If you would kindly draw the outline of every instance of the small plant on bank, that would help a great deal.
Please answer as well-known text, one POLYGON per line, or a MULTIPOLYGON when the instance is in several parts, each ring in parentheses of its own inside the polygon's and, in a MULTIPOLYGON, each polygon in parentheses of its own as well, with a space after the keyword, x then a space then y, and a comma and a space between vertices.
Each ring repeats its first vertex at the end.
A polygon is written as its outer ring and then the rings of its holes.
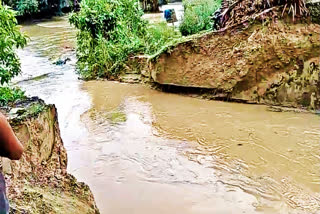
POLYGON ((39 2, 36 0, 18 0, 16 4, 16 9, 18 13, 18 15, 23 16, 21 15, 26 15, 26 14, 30 15, 38 12, 38 10, 39 2))
POLYGON ((15 10, 17 15, 20 16, 26 15, 30 15, 38 12, 39 5, 39 1, 37 0, 3 0, 3 3, 8 6, 9 6, 14 10, 15 10))
POLYGON ((12 9, 16 11, 18 16, 32 16, 38 14, 42 12, 46 13, 47 16, 49 11, 49 13, 55 12, 59 12, 63 6, 67 4, 71 7, 75 6, 73 5, 74 1, 72 0, 3 0, 4 4, 11 7, 12 9))
POLYGON ((4 106, 14 102, 18 100, 22 100, 26 98, 25 93, 24 91, 19 88, 5 87, 0 87, 0 106, 4 106))
POLYGON ((143 45, 142 38, 145 33, 146 22, 141 18, 143 14, 139 7, 139 2, 136 0, 83 0, 81 3, 81 8, 80 12, 71 14, 69 21, 80 30, 77 36, 77 52, 78 62, 77 64, 79 72, 84 78, 108 77, 116 75, 120 71, 122 64, 130 54, 139 51, 143 45))
POLYGON ((183 20, 179 28, 183 36, 192 35, 204 30, 208 30, 212 28, 212 24, 211 17, 214 12, 221 7, 221 0, 186 0, 182 3, 184 4, 185 12, 183 20))

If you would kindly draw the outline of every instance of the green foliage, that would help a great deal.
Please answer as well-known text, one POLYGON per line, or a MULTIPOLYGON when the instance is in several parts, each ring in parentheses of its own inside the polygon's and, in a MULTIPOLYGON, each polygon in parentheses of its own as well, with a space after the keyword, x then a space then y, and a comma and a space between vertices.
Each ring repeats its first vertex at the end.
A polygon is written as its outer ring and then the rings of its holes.
POLYGON ((32 14, 37 12, 38 10, 38 5, 39 5, 37 0, 19 0, 17 3, 17 8, 16 6, 18 13, 18 15, 32 14))
POLYGON ((73 0, 3 0, 4 4, 11 7, 12 8, 16 11, 18 16, 22 16, 29 15, 37 14, 39 12, 45 12, 47 16, 48 15, 50 15, 47 13, 57 12, 55 13, 61 12, 62 7, 69 6, 73 7, 73 0))
POLYGON ((118 110, 114 110, 116 111, 113 111, 107 114, 106 117, 108 119, 114 124, 118 123, 122 123, 126 121, 127 119, 126 114, 123 112, 118 110))
POLYGON ((25 97, 25 92, 18 88, 4 87, 0 87, 0 106, 3 106, 8 104, 9 103, 15 102, 15 101, 24 99, 25 97))
POLYGON ((159 12, 159 3, 161 2, 162 4, 166 2, 167 1, 159 0, 160 1, 156 0, 140 0, 141 4, 142 7, 144 11, 153 12, 159 12))
POLYGON ((81 75, 85 78, 106 77, 114 75, 120 71, 122 64, 130 54, 140 50, 143 42, 141 39, 145 32, 146 22, 141 18, 143 14, 139 7, 139 2, 136 0, 83 0, 81 3, 81 8, 80 12, 71 14, 70 18, 70 22, 80 30, 77 37, 77 45, 78 69, 81 75))
POLYGON ((36 115, 44 111, 45 109, 45 105, 38 103, 32 105, 26 110, 28 110, 28 114, 31 115, 36 115))
MULTIPOLYGON (((20 67, 20 62, 15 52, 15 48, 23 47, 27 43, 26 37, 22 34, 17 26, 17 21, 15 17, 15 12, 11 10, 7 7, 0 5, 0 85, 7 83, 9 83, 12 78, 17 75, 21 72, 20 67)), ((4 87, 0 87, 0 105, 2 106, 20 99, 24 98, 25 96, 23 91, 17 88, 4 87)))
POLYGON ((20 67, 20 62, 15 52, 16 48, 24 47, 27 41, 25 35, 21 33, 19 28, 17 26, 17 21, 15 17, 15 12, 9 9, 8 7, 0 5, 0 84, 8 83, 13 77, 17 75, 21 72, 20 67))
POLYGON ((21 16, 23 15, 30 14, 28 15, 38 12, 39 5, 39 1, 37 0, 4 0, 4 3, 9 6, 13 8, 13 9, 17 11, 17 15, 21 16))
POLYGON ((184 18, 179 28, 180 28, 180 32, 185 36, 198 33, 204 30, 208 30, 212 28, 211 16, 217 9, 221 7, 221 0, 186 0, 183 2, 185 9, 185 11, 184 18))
POLYGON ((141 53, 152 54, 156 52, 163 45, 169 40, 181 36, 165 23, 161 23, 155 26, 150 26, 146 20, 142 19, 143 11, 140 9, 138 0, 83 0, 81 3, 81 9, 79 13, 74 13, 70 15, 69 20, 79 31, 77 38, 77 56, 78 60, 77 65, 78 71, 84 79, 90 79, 100 77, 106 77, 117 76, 120 72, 124 64, 130 55, 141 53))
POLYGON ((182 37, 179 31, 175 31, 174 27, 168 26, 166 22, 163 22, 152 25, 148 25, 146 34, 144 38, 144 51, 143 51, 145 54, 152 55, 159 51, 162 47, 168 44, 169 42, 182 37))

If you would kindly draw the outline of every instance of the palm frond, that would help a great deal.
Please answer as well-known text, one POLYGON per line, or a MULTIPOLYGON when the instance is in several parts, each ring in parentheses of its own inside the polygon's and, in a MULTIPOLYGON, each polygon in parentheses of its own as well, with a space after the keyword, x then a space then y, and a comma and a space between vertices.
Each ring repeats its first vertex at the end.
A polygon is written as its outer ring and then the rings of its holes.
POLYGON ((226 9, 222 13, 223 17, 222 18, 222 27, 231 26, 248 21, 248 19, 256 18, 256 15, 259 14, 274 16, 274 12, 269 9, 280 8, 282 12, 281 14, 282 18, 285 14, 292 15, 293 22, 297 18, 303 17, 308 15, 308 10, 306 7, 306 0, 234 0, 232 4, 226 9), (264 11, 265 11, 270 14, 265 14, 264 11))

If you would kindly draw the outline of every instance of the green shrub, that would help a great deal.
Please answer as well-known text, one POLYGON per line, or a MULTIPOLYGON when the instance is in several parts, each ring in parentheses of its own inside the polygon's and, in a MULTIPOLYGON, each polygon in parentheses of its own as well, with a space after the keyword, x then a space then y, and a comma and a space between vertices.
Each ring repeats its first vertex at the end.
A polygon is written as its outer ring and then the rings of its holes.
POLYGON ((18 15, 22 15, 29 14, 29 15, 37 12, 39 4, 37 0, 19 0, 17 3, 16 8, 18 12, 18 15))
POLYGON ((185 11, 183 20, 179 28, 182 35, 185 36, 198 33, 201 31, 206 30, 212 29, 212 25, 211 18, 212 14, 219 8, 221 7, 221 0, 186 0, 183 2, 185 9, 185 11))
POLYGON ((118 75, 121 71, 125 63, 130 55, 142 53, 149 54, 153 54, 159 50, 164 44, 171 40, 180 36, 180 32, 175 32, 173 28, 168 27, 166 23, 161 23, 154 26, 149 25, 147 21, 142 19, 143 11, 140 9, 138 0, 83 0, 81 3, 81 9, 79 13, 74 13, 70 15, 69 20, 79 31, 77 37, 77 70, 84 79, 91 79, 99 77, 107 78, 118 75))
POLYGON ((170 42, 176 39, 181 38, 181 35, 179 31, 175 31, 174 27, 168 26, 166 22, 162 22, 160 23, 155 24, 151 25, 148 25, 146 35, 144 38, 144 49, 143 51, 145 54, 152 55, 159 51, 159 50, 170 42))
POLYGON ((0 87, 0 106, 3 106, 9 104, 7 103, 12 103, 18 100, 21 100, 25 98, 25 92, 18 88, 4 87, 0 87))
POLYGON ((71 14, 69 21, 80 30, 77 36, 77 54, 78 60, 77 64, 79 73, 85 78, 107 77, 115 75, 121 70, 123 63, 131 53, 138 52, 141 48, 143 43, 142 39, 145 32, 147 22, 141 18, 144 13, 140 10, 138 0, 83 0, 81 3, 81 8, 80 12, 71 14))
POLYGON ((25 36, 21 33, 19 28, 17 26, 17 21, 15 17, 15 12, 9 9, 8 7, 0 5, 0 85, 2 85, 9 82, 10 80, 21 72, 20 67, 20 62, 18 57, 15 52, 16 48, 24 47, 27 41, 25 36))
POLYGON ((1 87, 5 84, 9 84, 10 80, 21 72, 20 67, 20 62, 15 52, 15 48, 23 47, 27 43, 26 37, 22 34, 17 26, 17 21, 15 17, 15 12, 4 6, 0 5, 0 105, 5 105, 11 102, 13 102, 24 97, 24 93, 21 89, 6 87, 1 87))
POLYGON ((48 13, 58 12, 56 13, 61 12, 62 8, 68 5, 72 7, 73 9, 73 0, 3 0, 4 4, 11 7, 12 8, 16 11, 18 16, 33 15, 38 13, 39 12, 43 12, 47 14, 45 15, 51 15, 47 13, 50 12, 48 13))

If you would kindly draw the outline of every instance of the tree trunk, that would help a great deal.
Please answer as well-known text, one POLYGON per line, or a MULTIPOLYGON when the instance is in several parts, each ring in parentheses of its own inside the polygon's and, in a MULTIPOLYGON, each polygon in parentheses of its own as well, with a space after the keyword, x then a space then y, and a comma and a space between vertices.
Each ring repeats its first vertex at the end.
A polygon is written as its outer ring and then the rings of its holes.
POLYGON ((143 10, 149 12, 159 12, 159 7, 158 0, 143 0, 142 3, 143 10))

